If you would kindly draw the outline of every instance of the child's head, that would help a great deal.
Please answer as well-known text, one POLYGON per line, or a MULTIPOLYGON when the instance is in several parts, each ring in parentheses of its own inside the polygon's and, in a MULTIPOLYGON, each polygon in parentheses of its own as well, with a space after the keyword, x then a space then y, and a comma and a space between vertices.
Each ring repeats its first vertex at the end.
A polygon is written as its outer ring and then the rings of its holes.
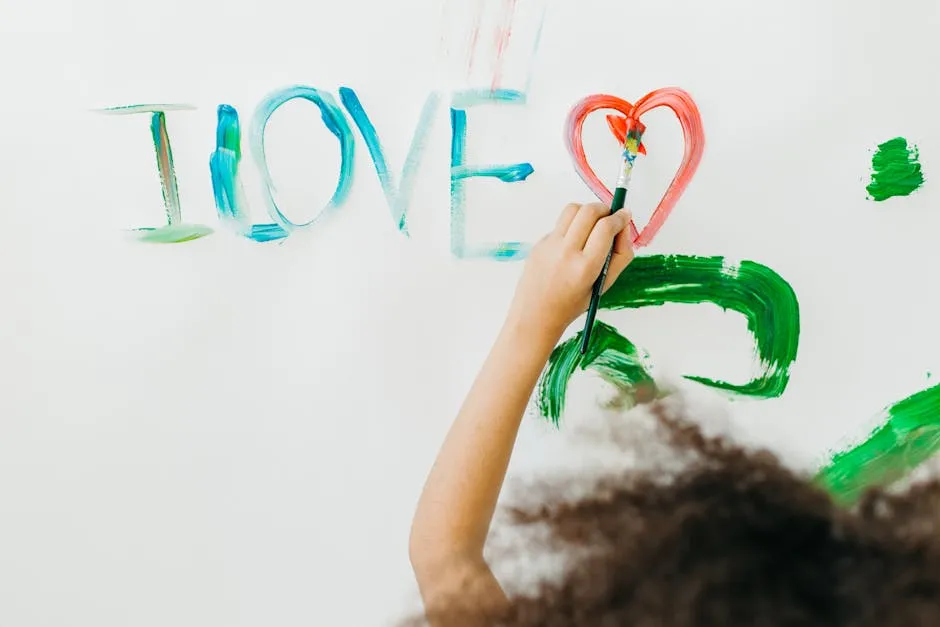
POLYGON ((808 626, 833 627, 940 626, 940 483, 924 483, 901 493, 871 492, 851 511, 840 507, 807 479, 792 473, 769 454, 748 451, 721 438, 705 437, 699 429, 672 417, 660 406, 654 413, 672 447, 692 460, 679 472, 667 477, 655 472, 626 472, 600 480, 593 491, 574 500, 559 496, 571 490, 555 483, 536 506, 512 509, 513 520, 521 526, 544 525, 550 529, 551 548, 565 550, 567 567, 563 578, 542 584, 536 593, 510 595, 511 606, 497 617, 455 599, 448 616, 432 622, 457 627, 468 625, 596 627, 616 626, 649 627, 737 626, 758 627, 808 626))

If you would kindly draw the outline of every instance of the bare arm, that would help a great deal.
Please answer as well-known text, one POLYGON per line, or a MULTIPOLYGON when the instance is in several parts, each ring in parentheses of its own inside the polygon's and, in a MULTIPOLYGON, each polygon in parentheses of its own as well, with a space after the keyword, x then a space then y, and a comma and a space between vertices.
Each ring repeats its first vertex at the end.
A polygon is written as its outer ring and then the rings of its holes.
MULTIPOLYGON (((410 556, 426 608, 430 610, 459 592, 466 602, 468 579, 473 583, 472 593, 488 606, 505 602, 506 597, 483 559, 483 549, 524 412, 540 374, 563 331, 582 312, 614 238, 624 231, 629 221, 626 212, 609 216, 609 208, 598 205, 568 205, 554 230, 535 247, 526 266, 507 320, 454 422, 430 472, 415 515, 411 533, 410 556)), ((629 239, 625 234, 618 242, 607 278, 612 283, 633 257, 629 239)))
POLYGON ((516 321, 507 321, 448 434, 427 480, 413 525, 411 540, 411 558, 426 605, 436 596, 447 596, 466 585, 465 579, 469 578, 484 589, 477 591, 491 602, 499 602, 502 592, 483 560, 483 548, 525 408, 540 374, 558 337, 524 328, 516 321))

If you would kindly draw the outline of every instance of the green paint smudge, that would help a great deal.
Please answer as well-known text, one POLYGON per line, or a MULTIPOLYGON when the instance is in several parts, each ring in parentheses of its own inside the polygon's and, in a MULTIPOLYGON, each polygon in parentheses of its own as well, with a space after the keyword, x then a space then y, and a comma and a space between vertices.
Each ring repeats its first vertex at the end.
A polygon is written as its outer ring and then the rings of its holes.
POLYGON ((184 224, 178 223, 156 228, 147 227, 136 229, 133 231, 139 241, 150 243, 181 243, 196 240, 214 232, 210 227, 196 224, 184 224))
MULTIPOLYGON (((766 399, 781 396, 788 384, 790 367, 797 355, 800 326, 798 301, 790 285, 774 271, 755 262, 745 261, 733 266, 722 257, 671 256, 656 255, 636 258, 601 299, 600 309, 612 310, 631 309, 675 303, 694 304, 710 303, 745 316, 749 331, 753 334, 760 371, 749 383, 736 384, 698 376, 685 376, 690 380, 740 396, 766 399)), ((561 345, 553 352, 539 386, 539 404, 542 415, 557 424, 563 411, 568 381, 578 367, 597 371, 606 379, 617 383, 623 387, 640 389, 652 381, 636 347, 610 327, 599 325, 596 348, 580 359, 571 352, 577 337, 561 345)))
POLYGON ((940 385, 922 391, 883 410, 881 425, 863 443, 833 456, 829 464, 816 475, 816 482, 831 493, 839 503, 851 504, 857 501, 869 487, 888 485, 900 479, 940 450, 940 385))
POLYGON ((902 137, 897 137, 879 145, 872 159, 872 170, 871 181, 867 188, 870 199, 880 202, 895 196, 906 196, 917 190, 924 182, 924 178, 919 160, 919 152, 916 146, 909 146, 908 141, 902 137))
POLYGON ((617 332, 615 328, 598 321, 592 333, 592 340, 586 354, 582 356, 580 350, 582 332, 558 346, 551 355, 548 367, 539 384, 539 403, 543 416, 547 417, 557 426, 563 412, 568 382, 577 369, 591 368, 600 374, 604 379, 631 394, 642 388, 656 392, 655 382, 648 372, 647 355, 640 353, 636 346, 617 332))

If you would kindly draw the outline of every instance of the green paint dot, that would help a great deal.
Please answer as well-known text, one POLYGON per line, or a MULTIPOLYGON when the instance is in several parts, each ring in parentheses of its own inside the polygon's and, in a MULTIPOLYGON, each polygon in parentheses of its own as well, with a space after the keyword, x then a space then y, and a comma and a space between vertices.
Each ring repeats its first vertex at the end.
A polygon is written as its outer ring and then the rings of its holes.
POLYGON ((904 137, 897 137, 879 145, 872 159, 871 183, 866 188, 869 194, 869 198, 879 202, 895 196, 906 196, 917 190, 924 182, 924 178, 919 160, 919 151, 915 145, 910 145, 904 137))

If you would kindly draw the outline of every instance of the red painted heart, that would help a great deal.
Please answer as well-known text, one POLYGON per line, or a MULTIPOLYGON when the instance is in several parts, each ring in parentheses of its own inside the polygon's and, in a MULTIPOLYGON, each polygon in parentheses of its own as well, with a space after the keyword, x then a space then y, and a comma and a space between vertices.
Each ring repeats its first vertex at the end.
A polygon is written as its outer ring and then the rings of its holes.
POLYGON ((618 111, 623 116, 607 115, 608 126, 620 143, 624 142, 627 117, 636 120, 642 130, 641 116, 658 107, 667 107, 673 111, 682 127, 685 146, 683 159, 674 177, 646 226, 639 233, 634 222, 630 222, 631 237, 636 247, 646 246, 653 240, 690 182, 701 160, 705 144, 704 131, 697 107, 689 94, 679 88, 663 88, 647 94, 634 105, 618 97, 600 94, 587 97, 576 104, 569 114, 566 125, 566 142, 577 172, 582 179, 601 201, 610 204, 613 195, 596 174, 587 161, 582 140, 583 125, 587 117, 593 112, 603 109, 618 111))

